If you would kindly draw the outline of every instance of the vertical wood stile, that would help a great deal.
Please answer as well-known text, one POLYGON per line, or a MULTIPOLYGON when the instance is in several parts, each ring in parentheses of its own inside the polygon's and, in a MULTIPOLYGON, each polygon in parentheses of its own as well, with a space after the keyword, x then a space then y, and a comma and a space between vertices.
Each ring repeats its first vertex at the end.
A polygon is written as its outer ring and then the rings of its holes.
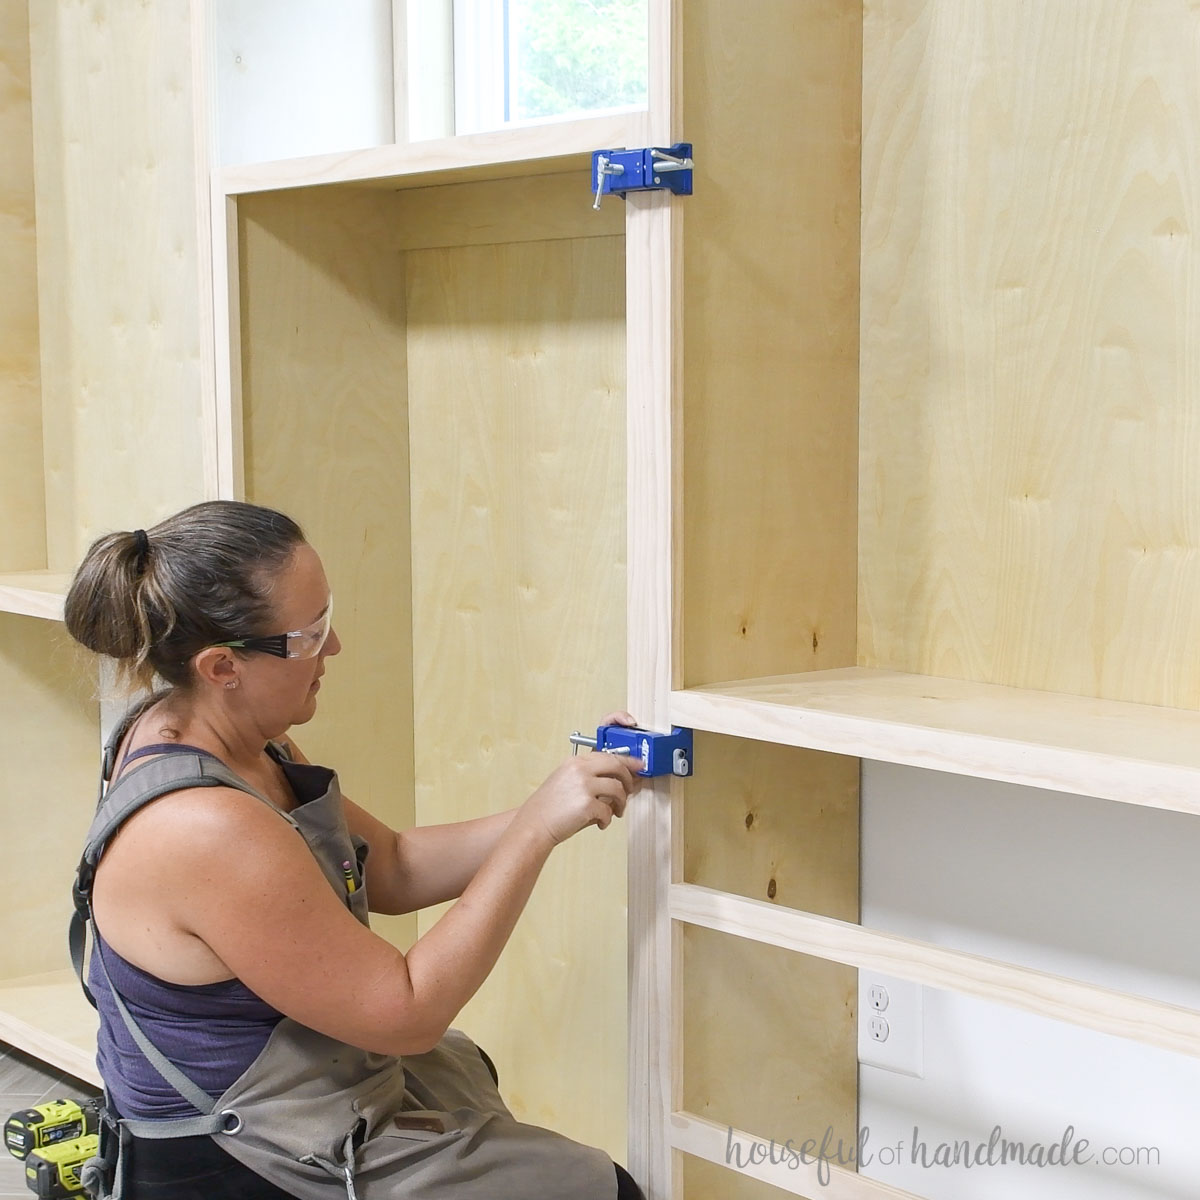
MULTIPOLYGON (((629 709, 645 727, 669 730, 668 699, 672 687, 683 683, 676 643, 679 568, 674 531, 678 510, 681 382, 682 202, 665 191, 632 197, 626 200, 628 416, 628 669, 629 709)), ((668 1121, 682 1101, 679 987, 682 974, 681 943, 668 914, 669 885, 679 880, 682 858, 679 780, 665 779, 646 789, 629 810, 629 969, 630 977, 629 1082, 629 1165, 650 1200, 672 1200, 681 1194, 679 1156, 670 1148, 668 1121)), ((647 145, 669 145, 680 138, 679 4, 674 0, 650 0, 647 145)))
POLYGON ((221 180, 221 172, 213 174, 211 197, 214 328, 217 332, 214 361, 217 497, 225 499, 243 498, 245 489, 242 441, 241 329, 238 248, 238 197, 226 195, 221 180))
POLYGON ((190 0, 193 107, 193 144, 197 230, 197 262, 199 297, 200 448, 203 492, 206 499, 220 497, 220 453, 216 345, 213 243, 213 196, 210 184, 215 157, 213 137, 216 92, 210 52, 212 11, 207 0, 190 0))

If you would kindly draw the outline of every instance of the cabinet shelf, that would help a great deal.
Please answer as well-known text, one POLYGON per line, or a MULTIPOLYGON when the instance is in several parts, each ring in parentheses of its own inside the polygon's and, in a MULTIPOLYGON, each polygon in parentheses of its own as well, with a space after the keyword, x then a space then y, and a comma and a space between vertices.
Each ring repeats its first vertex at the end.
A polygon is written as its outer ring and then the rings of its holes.
POLYGON ((102 1086, 95 1063, 97 1016, 84 996, 73 971, 69 969, 0 981, 0 1039, 88 1083, 102 1086))
POLYGON ((672 919, 859 969, 899 977, 930 987, 967 995, 1114 1036, 1138 1041, 1174 1052, 1200 1057, 1200 1012, 1186 1007, 927 942, 693 884, 671 884, 668 900, 672 919))
POLYGON ((1200 813, 1200 712, 866 668, 847 668, 716 684, 672 693, 669 712, 672 722, 695 729, 1191 813, 1200 813))
POLYGON ((444 183, 561 171, 570 160, 578 160, 578 166, 590 165, 590 152, 601 147, 632 145, 645 141, 646 113, 638 112, 512 128, 499 131, 228 167, 215 173, 219 192, 229 196, 321 185, 358 184, 398 188, 427 185, 432 175, 444 183))
POLYGON ((70 581, 70 575, 66 573, 46 571, 30 571, 16 573, 0 574, 0 612, 36 617, 58 621, 63 620, 63 605, 70 581))

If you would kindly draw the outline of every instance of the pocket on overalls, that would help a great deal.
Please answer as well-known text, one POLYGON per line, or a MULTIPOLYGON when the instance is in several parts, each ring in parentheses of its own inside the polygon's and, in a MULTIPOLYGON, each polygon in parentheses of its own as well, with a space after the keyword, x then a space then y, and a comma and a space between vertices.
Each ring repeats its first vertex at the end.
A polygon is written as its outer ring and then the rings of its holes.
POLYGON ((465 1135, 464 1127, 453 1113, 431 1110, 407 1110, 382 1121, 371 1138, 363 1145, 358 1154, 359 1173, 364 1176, 395 1172, 399 1175, 409 1166, 440 1153, 465 1135))
POLYGON ((451 1113, 442 1111, 424 1110, 410 1110, 395 1115, 381 1126, 379 1133, 404 1137, 416 1141, 426 1141, 462 1129, 458 1119, 451 1113))

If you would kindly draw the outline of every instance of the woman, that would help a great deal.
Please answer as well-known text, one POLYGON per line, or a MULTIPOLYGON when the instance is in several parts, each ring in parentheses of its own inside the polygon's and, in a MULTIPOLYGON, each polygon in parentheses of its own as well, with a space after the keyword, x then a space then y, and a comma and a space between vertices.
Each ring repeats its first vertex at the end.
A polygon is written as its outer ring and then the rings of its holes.
POLYGON ((91 546, 66 598, 66 628, 85 647, 115 659, 134 684, 163 686, 122 721, 106 751, 102 796, 77 881, 77 909, 94 936, 88 980, 101 1014, 98 1061, 121 1136, 109 1138, 108 1171, 117 1141, 128 1199, 418 1197, 422 1200, 547 1200, 569 1194, 583 1200, 640 1197, 634 1181, 603 1152, 515 1120, 501 1101, 488 1059, 452 1022, 491 971, 552 848, 588 825, 608 826, 638 787, 640 763, 598 753, 567 760, 517 809, 481 819, 398 834, 340 795, 333 771, 309 763, 287 732, 312 718, 328 660, 339 652, 330 589, 319 558, 294 521, 268 508, 220 500, 194 506, 147 530, 107 535, 91 546), (366 898, 373 912, 400 913, 459 898, 405 955, 368 929, 366 898))

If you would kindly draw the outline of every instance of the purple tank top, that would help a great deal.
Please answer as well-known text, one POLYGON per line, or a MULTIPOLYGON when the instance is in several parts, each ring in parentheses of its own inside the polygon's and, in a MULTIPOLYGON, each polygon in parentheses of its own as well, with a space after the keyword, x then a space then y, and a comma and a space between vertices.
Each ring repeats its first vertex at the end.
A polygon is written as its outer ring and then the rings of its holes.
MULTIPOLYGON (((195 1116, 198 1111, 162 1078, 137 1047, 115 1003, 105 975, 99 970, 98 955, 103 954, 108 976, 147 1038, 188 1077, 216 1100, 258 1057, 282 1015, 236 979, 205 985, 183 985, 167 982, 135 966, 110 947, 97 930, 89 971, 89 986, 96 1000, 100 1021, 97 1044, 97 1065, 115 1108, 125 1118, 160 1119, 195 1116)), ((121 764, 155 754, 191 752, 213 757, 208 751, 178 743, 149 745, 126 755, 121 764)))
POLYGON ((136 1046, 114 1002, 96 957, 102 953, 109 977, 148 1039, 214 1100, 241 1076, 262 1050, 282 1015, 236 979, 207 985, 183 985, 167 982, 138 968, 115 952, 98 933, 89 968, 89 985, 97 1002, 100 1019, 96 1064, 122 1117, 153 1119, 194 1116, 197 1111, 162 1079, 136 1046))

